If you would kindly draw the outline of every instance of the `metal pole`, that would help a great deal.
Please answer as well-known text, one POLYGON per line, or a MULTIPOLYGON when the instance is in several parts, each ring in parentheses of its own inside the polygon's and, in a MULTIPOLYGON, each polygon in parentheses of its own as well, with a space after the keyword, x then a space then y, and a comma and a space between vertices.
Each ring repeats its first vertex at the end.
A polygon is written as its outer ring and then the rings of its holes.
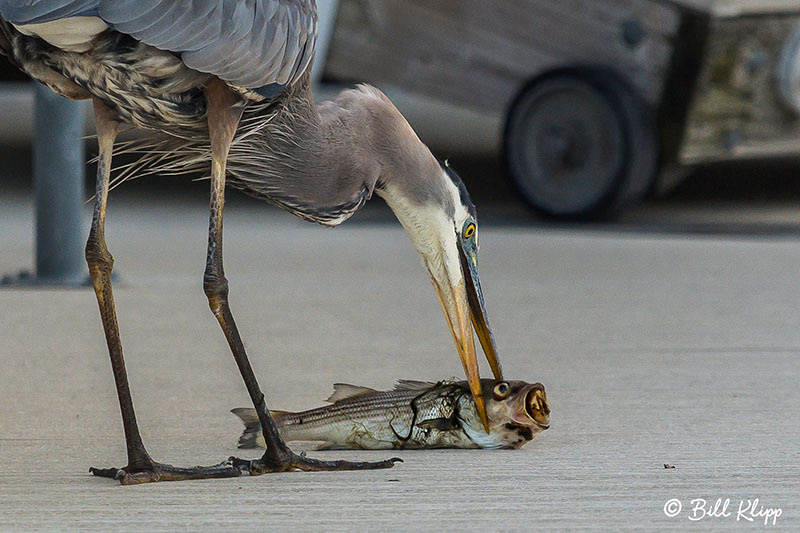
POLYGON ((36 84, 35 101, 34 179, 36 206, 36 284, 63 285, 75 285, 86 283, 87 269, 83 258, 84 234, 82 220, 85 172, 84 125, 85 109, 83 103, 69 100, 56 94, 43 85, 36 84))
POLYGON ((338 12, 339 0, 317 0, 318 26, 317 37, 315 43, 315 50, 314 63, 312 69, 311 81, 314 88, 318 86, 323 76, 329 45, 333 36, 335 23, 338 12))

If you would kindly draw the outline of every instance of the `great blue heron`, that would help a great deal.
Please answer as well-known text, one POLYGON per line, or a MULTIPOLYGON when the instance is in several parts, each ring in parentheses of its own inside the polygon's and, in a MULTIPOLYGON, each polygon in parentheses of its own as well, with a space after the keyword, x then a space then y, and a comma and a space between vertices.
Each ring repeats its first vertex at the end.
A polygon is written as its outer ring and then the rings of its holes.
POLYGON ((408 233, 432 279, 478 407, 486 426, 472 327, 473 323, 496 379, 503 379, 486 313, 477 270, 477 223, 474 207, 458 175, 434 157, 399 112, 379 90, 365 85, 342 92, 335 101, 315 106, 308 83, 317 23, 315 0, 0 0, 0 49, 23 70, 58 93, 73 99, 92 99, 99 146, 96 198, 86 257, 101 314, 122 414, 129 463, 124 468, 92 469, 93 474, 119 479, 123 484, 239 475, 244 467, 252 474, 277 471, 379 468, 392 466, 394 460, 371 463, 314 460, 292 453, 279 436, 247 356, 228 304, 228 283, 223 273, 222 226, 226 173, 227 184, 275 204, 303 218, 332 227, 345 221, 375 193, 384 198, 408 233), (186 172, 211 168, 210 221, 204 287, 211 308, 223 330, 261 422, 268 447, 262 458, 252 461, 230 460, 211 467, 178 468, 153 461, 144 447, 138 429, 125 369, 111 286, 112 259, 103 236, 113 145, 121 122, 167 135, 148 145, 150 152, 142 159, 149 172, 186 172))

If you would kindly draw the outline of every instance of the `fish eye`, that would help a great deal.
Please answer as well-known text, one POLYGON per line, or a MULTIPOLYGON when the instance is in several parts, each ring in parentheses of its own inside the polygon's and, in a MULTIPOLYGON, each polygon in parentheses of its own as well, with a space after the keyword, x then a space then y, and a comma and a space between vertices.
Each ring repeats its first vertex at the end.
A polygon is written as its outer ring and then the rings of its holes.
POLYGON ((500 400, 504 399, 508 396, 510 389, 509 384, 505 382, 501 382, 496 384, 493 390, 493 395, 496 400, 500 400))
POLYGON ((463 236, 468 239, 474 236, 476 229, 476 227, 474 223, 469 223, 465 229, 464 228, 463 236))

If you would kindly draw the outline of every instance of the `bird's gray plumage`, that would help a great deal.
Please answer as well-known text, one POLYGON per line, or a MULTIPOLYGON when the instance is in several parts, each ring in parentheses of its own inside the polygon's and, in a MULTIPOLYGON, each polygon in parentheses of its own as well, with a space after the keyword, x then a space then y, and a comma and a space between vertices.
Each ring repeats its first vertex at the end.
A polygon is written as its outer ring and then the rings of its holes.
MULTIPOLYGON (((227 158, 228 184, 256 197, 269 201, 305 219, 327 225, 339 224, 359 209, 372 194, 380 172, 380 163, 363 152, 358 143, 380 124, 388 132, 390 125, 402 120, 399 114, 381 118, 371 105, 382 109, 391 105, 376 91, 354 91, 333 103, 316 106, 310 93, 307 69, 298 80, 290 83, 274 98, 255 99, 252 91, 239 91, 244 111, 227 158)), ((210 158, 206 102, 203 91, 209 75, 187 67, 182 58, 171 52, 160 50, 122 32, 110 31, 98 35, 84 53, 58 49, 37 38, 21 34, 0 17, 0 49, 5 35, 9 57, 29 74, 62 94, 74 97, 95 97, 105 102, 121 121, 165 134, 136 139, 131 147, 119 146, 117 152, 128 150, 143 155, 134 165, 123 169, 119 179, 148 173, 165 174, 208 172, 210 158)))
POLYGON ((215 75, 236 87, 253 90, 263 96, 273 97, 285 87, 298 81, 312 61, 316 32, 315 0, 0 0, 0 17, 16 25, 44 23, 75 16, 97 16, 115 30, 156 48, 177 53, 188 67, 201 72, 215 75))
POLYGON ((99 98, 112 108, 120 121, 166 134, 133 141, 119 149, 144 155, 139 160, 121 171, 115 182, 137 175, 207 173, 211 158, 203 87, 209 77, 202 70, 249 85, 260 71, 252 65, 265 62, 269 75, 260 75, 258 83, 287 81, 287 85, 270 98, 257 98, 254 90, 238 90, 245 108, 227 159, 228 185, 275 204, 303 218, 326 225, 337 225, 348 218, 388 181, 401 188, 409 200, 419 204, 440 203, 449 217, 454 213, 453 201, 441 180, 427 178, 444 173, 393 105, 377 90, 367 87, 345 92, 336 101, 315 106, 307 80, 316 20, 314 0, 170 0, 95 0, 94 4, 48 0, 0 0, 0 38, 5 34, 11 58, 32 76, 64 95, 99 98), (19 20, 52 21, 68 9, 88 11, 94 7, 113 30, 97 35, 86 52, 62 50, 15 31, 3 22, 19 20), (24 4, 36 14, 22 17, 24 4))
POLYGON ((0 0, 0 16, 6 20, 15 24, 37 24, 70 17, 85 16, 97 16, 99 0, 0 0))

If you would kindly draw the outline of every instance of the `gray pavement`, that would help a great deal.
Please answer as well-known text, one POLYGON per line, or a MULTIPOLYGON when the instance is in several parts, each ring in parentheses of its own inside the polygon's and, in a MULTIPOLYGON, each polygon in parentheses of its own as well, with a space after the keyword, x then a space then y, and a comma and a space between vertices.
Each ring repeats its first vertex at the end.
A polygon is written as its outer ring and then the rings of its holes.
MULTIPOLYGON (((302 473, 126 487, 88 475, 88 466, 120 466, 124 461, 124 446, 113 384, 94 297, 90 290, 0 290, 0 530, 131 530, 182 529, 286 530, 597 529, 763 528, 763 519, 735 521, 740 500, 759 498, 759 506, 783 509, 776 526, 795 531, 800 527, 800 364, 800 332, 797 309, 800 296, 800 240, 796 238, 681 236, 514 227, 483 228, 481 277, 507 376, 545 383, 553 412, 552 427, 520 451, 405 451, 394 470, 360 473, 302 473), (693 499, 731 498, 730 516, 688 520, 693 499), (665 517, 664 504, 673 497, 682 501, 683 510, 676 518, 665 517)), ((272 408, 297 409, 318 405, 336 380, 387 388, 398 378, 439 379, 461 374, 460 364, 429 281, 400 225, 348 224, 330 231, 246 202, 233 205, 226 215, 226 266, 234 311, 272 408)), ((120 276, 116 298, 132 388, 144 439, 157 460, 183 465, 215 463, 235 453, 240 423, 227 410, 247 404, 246 393, 201 289, 207 215, 202 202, 115 204, 112 196, 107 234, 120 276)), ((0 198, 0 274, 31 265, 32 208, 27 202, 0 198)), ((321 458, 384 458, 387 452, 318 452, 321 458)))

